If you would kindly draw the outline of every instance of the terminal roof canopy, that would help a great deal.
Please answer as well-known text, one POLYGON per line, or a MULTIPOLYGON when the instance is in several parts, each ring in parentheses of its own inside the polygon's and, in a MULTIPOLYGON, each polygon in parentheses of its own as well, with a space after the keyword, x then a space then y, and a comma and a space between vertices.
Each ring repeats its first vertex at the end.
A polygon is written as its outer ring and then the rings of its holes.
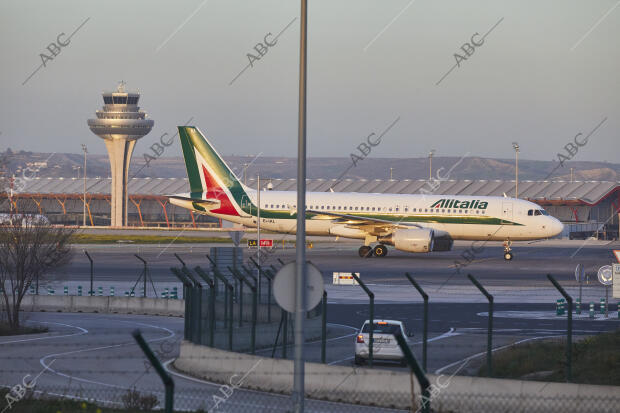
MULTIPOLYGON (((446 180, 434 185, 435 189, 425 180, 373 180, 345 179, 338 181, 331 179, 308 179, 307 187, 309 191, 326 192, 331 188, 335 192, 423 194, 425 189, 439 195, 486 196, 514 196, 515 181, 487 180, 446 180)), ((620 191, 620 182, 594 181, 576 181, 572 182, 556 181, 519 181, 519 197, 543 204, 548 203, 570 203, 588 205, 595 205, 615 191, 620 191)), ((177 193, 189 192, 188 178, 133 178, 128 181, 128 195, 163 197, 177 193)), ((23 195, 40 194, 73 194, 79 196, 83 193, 83 179, 71 178, 35 178, 29 181, 23 195)), ((110 189, 110 178, 87 178, 87 190, 88 194, 107 195, 110 189)), ((295 179, 262 179, 261 184, 265 189, 270 182, 273 186, 273 190, 295 190, 295 179)), ((256 187, 255 179, 247 179, 247 185, 252 188, 256 187)))

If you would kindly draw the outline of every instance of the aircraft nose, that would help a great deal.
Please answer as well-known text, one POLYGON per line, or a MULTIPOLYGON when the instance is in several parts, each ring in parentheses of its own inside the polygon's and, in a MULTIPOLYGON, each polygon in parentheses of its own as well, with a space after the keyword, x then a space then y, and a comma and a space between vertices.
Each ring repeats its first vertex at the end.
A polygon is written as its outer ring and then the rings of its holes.
POLYGON ((550 237, 553 237, 559 234, 563 231, 564 226, 558 219, 551 217, 550 217, 552 221, 549 226, 550 237))

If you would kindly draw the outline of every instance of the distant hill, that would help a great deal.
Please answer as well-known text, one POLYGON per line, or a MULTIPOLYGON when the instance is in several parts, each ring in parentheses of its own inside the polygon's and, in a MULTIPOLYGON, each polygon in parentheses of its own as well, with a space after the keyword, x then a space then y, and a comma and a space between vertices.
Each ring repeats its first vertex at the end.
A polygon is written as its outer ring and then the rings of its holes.
MULTIPOLYGON (((357 161, 357 165, 350 168, 345 175, 341 176, 352 163, 351 158, 308 158, 308 178, 340 178, 386 179, 390 177, 390 167, 394 179, 428 179, 429 173, 428 158, 375 158, 371 156, 365 159, 357 161)), ((536 161, 519 159, 519 180, 541 180, 546 178, 554 168, 558 167, 548 179, 559 180, 570 180, 570 167, 574 168, 574 180, 620 181, 620 164, 601 162, 567 162, 560 168, 558 162, 544 161, 536 161)), ((20 175, 27 166, 31 168, 27 173, 37 170, 36 175, 40 177, 82 177, 83 154, 19 152, 14 153, 5 151, 1 158, 8 173, 20 175)), ((515 173, 514 160, 473 157, 460 158, 454 157, 433 157, 433 173, 436 177, 438 169, 441 176, 453 179, 490 179, 513 180, 515 173)), ((253 177, 259 174, 265 179, 274 178, 294 178, 296 174, 296 159, 283 157, 259 157, 255 159, 251 157, 231 156, 224 158, 242 180, 244 164, 252 164, 247 167, 247 177, 253 177)), ((154 159, 147 166, 143 157, 138 155, 133 157, 129 177, 186 177, 185 165, 181 157, 154 159)), ((110 169, 107 155, 88 155, 87 161, 88 177, 109 177, 110 169)))

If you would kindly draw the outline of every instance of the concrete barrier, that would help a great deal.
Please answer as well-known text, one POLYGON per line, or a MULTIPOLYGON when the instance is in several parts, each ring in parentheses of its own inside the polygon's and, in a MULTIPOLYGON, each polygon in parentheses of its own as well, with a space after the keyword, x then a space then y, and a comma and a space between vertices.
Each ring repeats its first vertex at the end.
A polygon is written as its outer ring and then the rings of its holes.
MULTIPOLYGON (((577 384, 543 382, 458 376, 428 375, 432 388, 432 407, 439 411, 475 412, 486 411, 560 411, 567 413, 588 411, 615 412, 620 402, 620 387, 577 384)), ((306 362, 305 373, 305 386, 306 396, 313 399, 392 408, 417 410, 419 404, 412 407, 411 378, 408 373, 388 370, 334 366, 306 362)), ((293 380, 293 364, 291 360, 274 359, 224 351, 194 344, 185 341, 181 344, 179 357, 174 362, 174 368, 195 377, 228 385, 238 382, 239 377, 245 377, 240 387, 263 391, 289 394, 292 390, 293 380)), ((415 398, 420 402, 420 386, 415 382, 415 398)))
POLYGON ((124 297, 100 296, 60 296, 38 295, 27 295, 23 298, 21 307, 22 311, 74 312, 105 313, 136 314, 171 316, 177 316, 182 317, 184 314, 184 300, 177 300, 135 297, 128 298, 124 297))

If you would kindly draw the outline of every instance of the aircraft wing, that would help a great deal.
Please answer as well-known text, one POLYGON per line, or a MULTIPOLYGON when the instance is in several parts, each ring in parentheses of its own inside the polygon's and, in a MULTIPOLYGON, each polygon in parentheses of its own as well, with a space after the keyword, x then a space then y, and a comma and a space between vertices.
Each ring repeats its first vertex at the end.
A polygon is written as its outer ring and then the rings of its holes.
POLYGON ((343 224, 352 228, 358 228, 367 232, 370 234, 379 234, 387 232, 391 232, 397 228, 406 229, 414 227, 417 228, 425 228, 418 224, 407 223, 398 221, 385 220, 376 218, 362 217, 351 215, 332 212, 309 210, 307 211, 317 215, 316 219, 332 219, 336 223, 343 224))

